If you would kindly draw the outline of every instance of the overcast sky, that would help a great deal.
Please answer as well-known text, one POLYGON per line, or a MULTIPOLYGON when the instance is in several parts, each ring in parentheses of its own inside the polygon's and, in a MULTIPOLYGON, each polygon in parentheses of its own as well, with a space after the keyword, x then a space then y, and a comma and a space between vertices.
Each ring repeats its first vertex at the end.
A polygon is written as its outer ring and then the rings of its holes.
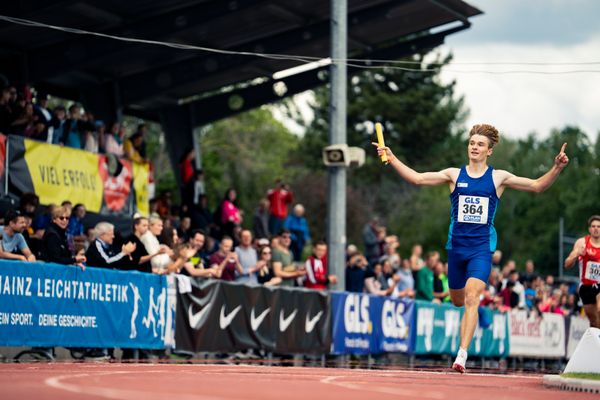
POLYGON ((457 93, 465 96, 466 104, 470 111, 467 126, 483 122, 490 123, 498 127, 501 132, 512 138, 521 138, 534 131, 544 139, 552 128, 561 128, 567 125, 580 126, 594 141, 600 129, 600 0, 464 0, 468 3, 482 10, 484 14, 471 19, 471 28, 448 37, 441 51, 454 53, 454 63, 441 75, 444 80, 453 79, 457 81, 457 93), (521 70, 561 71, 574 70, 597 70, 597 73, 589 73, 550 75, 517 74, 499 75, 459 72, 473 69, 492 71, 521 70), (595 65, 544 66, 520 65, 499 66, 483 65, 459 65, 466 62, 599 62, 595 65))

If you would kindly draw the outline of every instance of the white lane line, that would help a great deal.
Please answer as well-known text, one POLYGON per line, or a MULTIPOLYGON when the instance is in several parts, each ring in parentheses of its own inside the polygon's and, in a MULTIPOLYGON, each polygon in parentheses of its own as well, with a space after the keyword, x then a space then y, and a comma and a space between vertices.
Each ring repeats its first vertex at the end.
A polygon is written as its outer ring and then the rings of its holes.
POLYGON ((375 385, 370 383, 369 386, 358 385, 355 383, 337 381, 340 379, 351 379, 354 377, 348 376, 329 376, 320 380, 320 383, 332 385, 352 390, 368 392, 376 392, 380 393, 404 396, 415 398, 444 399, 445 397, 443 393, 436 391, 429 391, 413 390, 397 387, 389 387, 383 386, 379 383, 375 385))
MULTIPOLYGON (((117 400, 139 400, 141 396, 146 400, 162 400, 169 396, 169 393, 160 393, 149 391, 140 390, 120 389, 105 387, 98 387, 81 384, 65 383, 66 380, 81 378, 88 378, 91 380, 97 377, 101 376, 120 375, 143 372, 154 373, 163 373, 166 371, 111 371, 107 372, 73 374, 69 374, 51 377, 45 380, 45 384, 53 388, 79 394, 99 397, 117 400)), ((176 393, 177 400, 231 400, 236 399, 233 397, 221 397, 198 395, 194 394, 176 393)))

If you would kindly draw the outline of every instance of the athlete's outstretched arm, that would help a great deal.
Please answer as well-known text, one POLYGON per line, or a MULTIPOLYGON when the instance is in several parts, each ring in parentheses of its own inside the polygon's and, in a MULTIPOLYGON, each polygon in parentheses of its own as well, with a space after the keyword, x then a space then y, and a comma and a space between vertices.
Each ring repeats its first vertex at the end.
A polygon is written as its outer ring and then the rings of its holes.
POLYGON ((410 183, 416 185, 431 186, 445 184, 453 182, 453 177, 458 174, 458 168, 449 168, 436 172, 428 172, 420 173, 409 167, 397 158, 395 156, 389 147, 381 147, 376 143, 372 143, 377 149, 378 155, 380 156, 385 153, 387 155, 389 162, 402 178, 410 183))
POLYGON ((579 256, 585 255, 585 238, 579 238, 575 243, 571 252, 565 260, 564 263, 565 268, 569 269, 574 265, 579 256))
POLYGON ((535 179, 520 177, 506 171, 499 171, 499 175, 503 186, 512 188, 517 190, 533 192, 539 193, 544 191, 552 185, 560 173, 567 165, 569 161, 568 157, 565 152, 567 143, 564 143, 559 153, 554 160, 554 164, 548 172, 539 178, 535 179))

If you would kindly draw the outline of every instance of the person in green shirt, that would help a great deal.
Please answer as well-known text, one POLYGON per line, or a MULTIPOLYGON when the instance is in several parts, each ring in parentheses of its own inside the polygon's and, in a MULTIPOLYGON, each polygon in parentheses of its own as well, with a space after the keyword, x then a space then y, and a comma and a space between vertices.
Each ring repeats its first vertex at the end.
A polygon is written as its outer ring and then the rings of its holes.
POLYGON ((282 230, 279 235, 278 246, 273 249, 272 259, 274 275, 282 279, 280 286, 296 286, 296 278, 303 276, 307 273, 304 269, 299 269, 293 261, 293 255, 290 250, 291 240, 291 234, 289 230, 282 230))
POLYGON ((417 266, 413 270, 415 281, 416 300, 433 301, 434 297, 434 278, 433 269, 439 261, 440 257, 439 252, 435 251, 427 253, 425 265, 417 266))

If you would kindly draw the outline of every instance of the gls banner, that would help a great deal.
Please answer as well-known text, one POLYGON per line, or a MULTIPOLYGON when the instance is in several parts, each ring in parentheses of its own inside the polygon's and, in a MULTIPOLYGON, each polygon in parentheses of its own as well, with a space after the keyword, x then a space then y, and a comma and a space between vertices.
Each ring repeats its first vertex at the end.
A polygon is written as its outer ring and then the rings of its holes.
MULTIPOLYGON (((416 301, 416 315, 414 341, 414 354, 454 354, 458 351, 460 338, 460 323, 463 310, 448 304, 436 304, 428 302, 416 301)), ((504 357, 509 354, 508 315, 497 312, 491 312, 492 318, 492 324, 485 328, 477 326, 471 345, 468 351, 470 355, 489 357, 504 357)))
POLYGON ((411 327, 414 316, 414 304, 413 300, 395 299, 364 294, 337 292, 331 294, 332 301, 333 337, 332 354, 374 354, 386 352, 409 352, 411 341, 411 327))
POLYGON ((84 272, 77 267, 43 263, 30 263, 0 260, 0 345, 9 346, 117 347, 132 348, 165 348, 165 339, 172 337, 174 309, 168 305, 166 281, 165 277, 135 272, 125 272, 94 268, 87 268, 84 272))
POLYGON ((325 292, 294 288, 277 288, 211 280, 197 281, 181 276, 179 280, 176 333, 177 349, 195 352, 204 351, 218 351, 231 352, 252 348, 263 349, 285 353, 325 353, 329 351, 331 341, 330 326, 329 297, 325 292))

